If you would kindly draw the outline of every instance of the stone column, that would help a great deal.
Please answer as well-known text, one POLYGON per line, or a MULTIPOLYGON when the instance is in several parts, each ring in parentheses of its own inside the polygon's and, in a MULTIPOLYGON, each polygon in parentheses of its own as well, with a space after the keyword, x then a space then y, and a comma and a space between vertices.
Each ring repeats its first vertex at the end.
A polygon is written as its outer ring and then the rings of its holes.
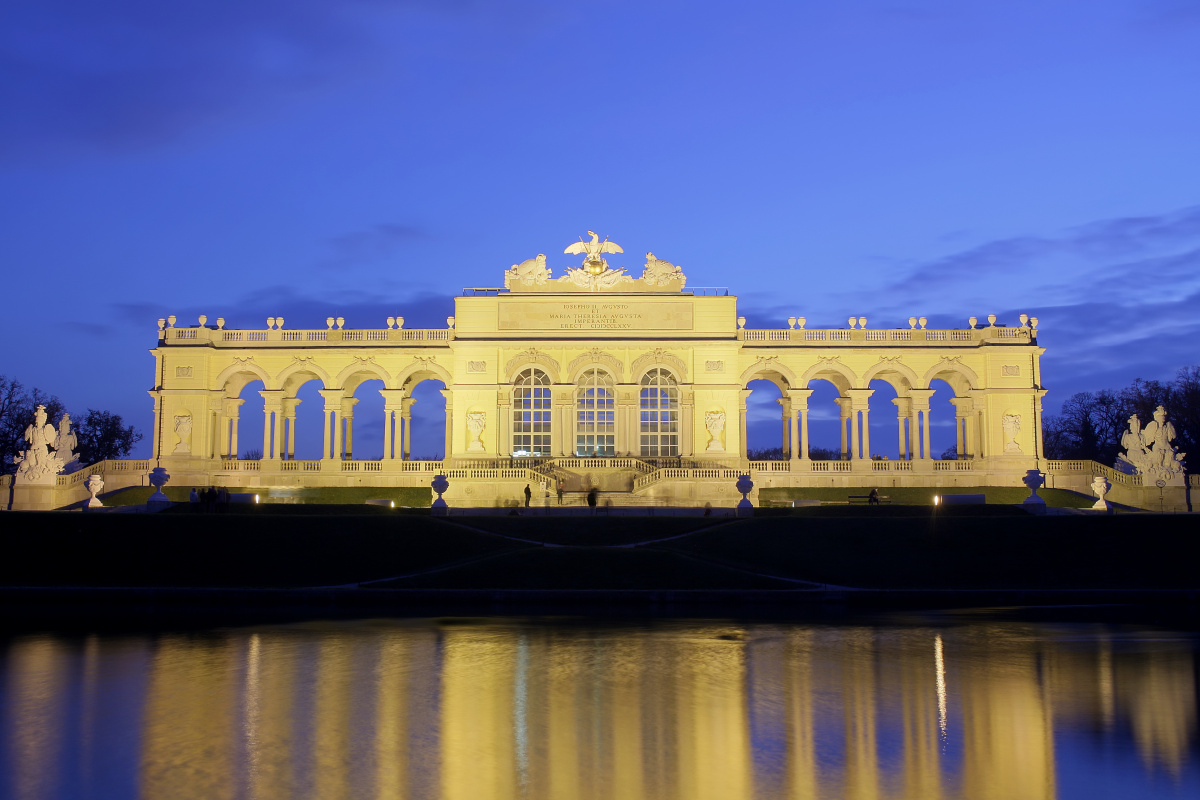
POLYGON ((295 447, 295 427, 297 406, 303 401, 293 397, 281 400, 283 418, 286 428, 281 458, 290 460, 294 459, 295 447))
POLYGON ((790 457, 792 461, 809 459, 808 403, 812 390, 808 389, 794 389, 789 392, 789 397, 791 405, 791 414, 790 457))
POLYGON ((847 460, 849 456, 848 443, 848 435, 849 421, 851 413, 851 402, 849 397, 839 397, 834 399, 839 408, 840 453, 841 460, 847 460))
POLYGON ((615 406, 615 412, 614 416, 616 431, 615 449, 618 455, 627 457, 636 455, 631 444, 635 437, 632 427, 632 403, 629 397, 630 391, 629 387, 619 385, 614 388, 615 406))
POLYGON ((973 413, 973 402, 970 398, 956 397, 950 401, 955 407, 956 449, 957 458, 969 457, 974 454, 973 441, 974 437, 970 434, 970 430, 973 413))
POLYGON ((849 389, 847 392, 853 424, 853 446, 852 459, 870 460, 869 429, 869 399, 875 391, 871 389, 849 389))
POLYGON ((911 389, 909 393, 911 397, 913 416, 916 429, 909 431, 913 449, 918 458, 927 460, 931 458, 930 447, 929 416, 929 401, 934 392, 934 389, 911 389))
POLYGON ((694 390, 690 388, 680 388, 680 427, 679 452, 682 457, 689 457, 694 455, 694 390))
POLYGON ((259 393, 264 402, 264 424, 262 458, 276 460, 282 458, 282 433, 283 429, 282 418, 282 390, 260 390, 259 393))
POLYGON ((216 458, 221 455, 221 451, 227 441, 221 434, 227 434, 224 415, 225 399, 223 391, 210 392, 209 399, 209 417, 210 427, 208 433, 209 446, 206 454, 208 458, 216 458))
POLYGON ((329 460, 335 457, 334 452, 340 453, 340 408, 344 393, 343 389, 320 389, 319 393, 323 400, 323 446, 321 456, 322 460, 329 460), (336 422, 332 418, 336 418, 336 422))
MULTIPOLYGON (((418 401, 413 398, 405 398, 402 402, 402 407, 400 413, 401 437, 401 452, 400 456, 402 460, 411 460, 411 422, 412 414, 411 409, 413 404, 418 401)), ((447 411, 447 419, 449 422, 450 417, 449 408, 447 411)))
POLYGON ((557 419, 552 419, 552 437, 555 430, 559 431, 559 443, 562 449, 553 451, 560 455, 567 456, 574 454, 576 433, 575 418, 574 388, 570 386, 570 394, 565 397, 561 395, 555 397, 554 407, 558 413, 554 415, 557 419))
POLYGON ((393 427, 400 424, 400 416, 397 412, 402 408, 403 400, 407 391, 403 389, 380 389, 379 391, 384 401, 384 438, 383 461, 390 461, 395 460, 398 453, 402 454, 402 429, 397 426, 393 437, 393 427))
POLYGON ((739 404, 738 415, 739 419, 740 453, 742 458, 748 458, 747 412, 747 399, 752 391, 744 388, 739 391, 739 404))
POLYGON ((345 422, 345 433, 342 451, 342 457, 349 460, 353 459, 353 449, 352 445, 353 431, 354 407, 358 402, 358 398, 351 397, 347 398, 343 398, 341 405, 341 417, 345 422))
POLYGON ((781 437, 781 449, 782 453, 785 458, 792 458, 791 454, 795 451, 794 436, 794 427, 791 423, 791 400, 784 396, 777 399, 777 403, 781 406, 781 420, 782 424, 781 437))
POLYGON ((507 387, 497 391, 498 436, 497 455, 504 457, 510 456, 513 450, 512 445, 512 423, 511 390, 507 387))
POLYGON ((226 400, 226 417, 229 423, 229 436, 226 440, 228 447, 228 457, 234 458, 238 458, 238 440, 240 413, 240 408, 244 401, 240 398, 230 398, 226 400))
MULTIPOLYGON (((453 393, 451 389, 448 388, 439 390, 445 399, 446 417, 444 458, 449 461, 452 457, 454 442, 454 425, 453 400, 453 393)), ((408 434, 409 427, 408 422, 408 418, 406 416, 405 433, 406 449, 405 456, 407 460, 409 453, 407 445, 409 441, 408 434)))
POLYGON ((891 401, 897 408, 898 436, 898 458, 902 460, 911 460, 912 455, 909 444, 911 440, 908 427, 910 421, 912 401, 910 397, 899 397, 891 401))
POLYGON ((806 389, 792 390, 793 403, 799 405, 800 459, 806 461, 810 460, 809 405, 812 389, 806 389))

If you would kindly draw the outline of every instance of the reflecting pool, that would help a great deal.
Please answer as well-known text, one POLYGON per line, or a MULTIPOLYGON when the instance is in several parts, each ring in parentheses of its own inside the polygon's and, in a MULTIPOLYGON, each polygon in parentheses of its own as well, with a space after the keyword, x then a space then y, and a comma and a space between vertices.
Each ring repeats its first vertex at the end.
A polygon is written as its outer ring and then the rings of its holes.
POLYGON ((669 620, 607 623, 575 619, 499 618, 340 621, 167 633, 85 635, 24 634, 0 639, 0 798, 428 798, 663 799, 818 798, 995 799, 1200 797, 1197 733, 1197 640, 1192 634, 1143 626, 1031 622, 981 615, 967 618, 886 618, 868 622, 818 623, 669 620))

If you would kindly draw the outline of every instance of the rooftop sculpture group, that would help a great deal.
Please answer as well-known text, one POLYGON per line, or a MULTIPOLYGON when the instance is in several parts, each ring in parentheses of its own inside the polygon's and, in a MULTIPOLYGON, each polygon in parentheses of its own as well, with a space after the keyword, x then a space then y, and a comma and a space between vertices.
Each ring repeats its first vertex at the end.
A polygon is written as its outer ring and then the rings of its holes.
MULTIPOLYGON (((555 280, 543 254, 511 266, 505 273, 505 288, 511 290, 523 287, 541 287, 553 280, 559 289, 575 287, 592 291, 632 288, 637 279, 627 273, 625 267, 611 268, 604 255, 624 252, 621 246, 589 230, 587 234, 591 239, 583 238, 564 249, 565 254, 584 255, 581 267, 565 267, 565 274, 555 280)), ((654 287, 662 290, 683 289, 687 279, 681 268, 648 252, 641 281, 645 287, 654 287)))

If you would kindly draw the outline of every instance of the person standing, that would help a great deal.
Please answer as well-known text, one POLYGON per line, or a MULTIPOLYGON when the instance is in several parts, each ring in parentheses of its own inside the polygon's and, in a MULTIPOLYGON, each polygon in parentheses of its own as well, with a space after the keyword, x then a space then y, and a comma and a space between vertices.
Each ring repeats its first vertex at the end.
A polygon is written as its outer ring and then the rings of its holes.
POLYGON ((561 506, 563 503, 563 499, 565 486, 565 482, 561 478, 557 483, 557 492, 558 504, 561 506))
POLYGON ((529 484, 528 483, 524 489, 525 507, 529 508, 532 492, 529 484))

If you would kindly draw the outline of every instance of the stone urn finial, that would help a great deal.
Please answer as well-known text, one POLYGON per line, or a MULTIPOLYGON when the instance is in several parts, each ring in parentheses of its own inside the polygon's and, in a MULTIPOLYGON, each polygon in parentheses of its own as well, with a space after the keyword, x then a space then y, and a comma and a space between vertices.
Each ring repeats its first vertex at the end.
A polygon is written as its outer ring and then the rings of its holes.
POLYGON ((1095 476, 1093 481, 1090 487, 1097 498, 1096 502, 1093 504, 1092 509, 1098 510, 1109 511, 1111 507, 1105 497, 1112 485, 1102 476, 1095 476))
POLYGON ((1030 490, 1031 494, 1022 502, 1025 505, 1045 508, 1045 501, 1037 495, 1037 489, 1045 484, 1045 475, 1035 468, 1027 471, 1022 481, 1030 490))
POLYGON ((104 507, 102 502, 98 499, 97 495, 104 488, 104 482, 101 475, 97 474, 90 474, 85 482, 85 487, 89 492, 91 496, 89 500, 85 502, 83 509, 89 509, 100 508, 104 507))
POLYGON ((907 319, 911 329, 915 329, 917 326, 917 319, 915 316, 911 316, 907 319))
POLYGON ((796 317, 792 316, 787 318, 789 329, 794 329, 796 321, 796 317))
POLYGON ((151 495, 147 502, 148 507, 155 508, 162 508, 170 505, 172 503, 162 490, 163 486, 167 484, 171 477, 165 468, 161 467, 156 467, 149 473, 149 483, 156 488, 155 493, 151 495))
POLYGON ((753 504, 748 498, 748 494, 753 490, 754 484, 749 474, 744 474, 739 477, 735 486, 738 492, 742 493, 742 497, 737 506, 737 512, 738 516, 750 516, 753 512, 753 504))
POLYGON ((448 506, 442 495, 448 490, 449 482, 444 474, 438 473, 431 482, 431 487, 438 496, 431 505, 433 515, 444 515, 448 514, 448 506))

